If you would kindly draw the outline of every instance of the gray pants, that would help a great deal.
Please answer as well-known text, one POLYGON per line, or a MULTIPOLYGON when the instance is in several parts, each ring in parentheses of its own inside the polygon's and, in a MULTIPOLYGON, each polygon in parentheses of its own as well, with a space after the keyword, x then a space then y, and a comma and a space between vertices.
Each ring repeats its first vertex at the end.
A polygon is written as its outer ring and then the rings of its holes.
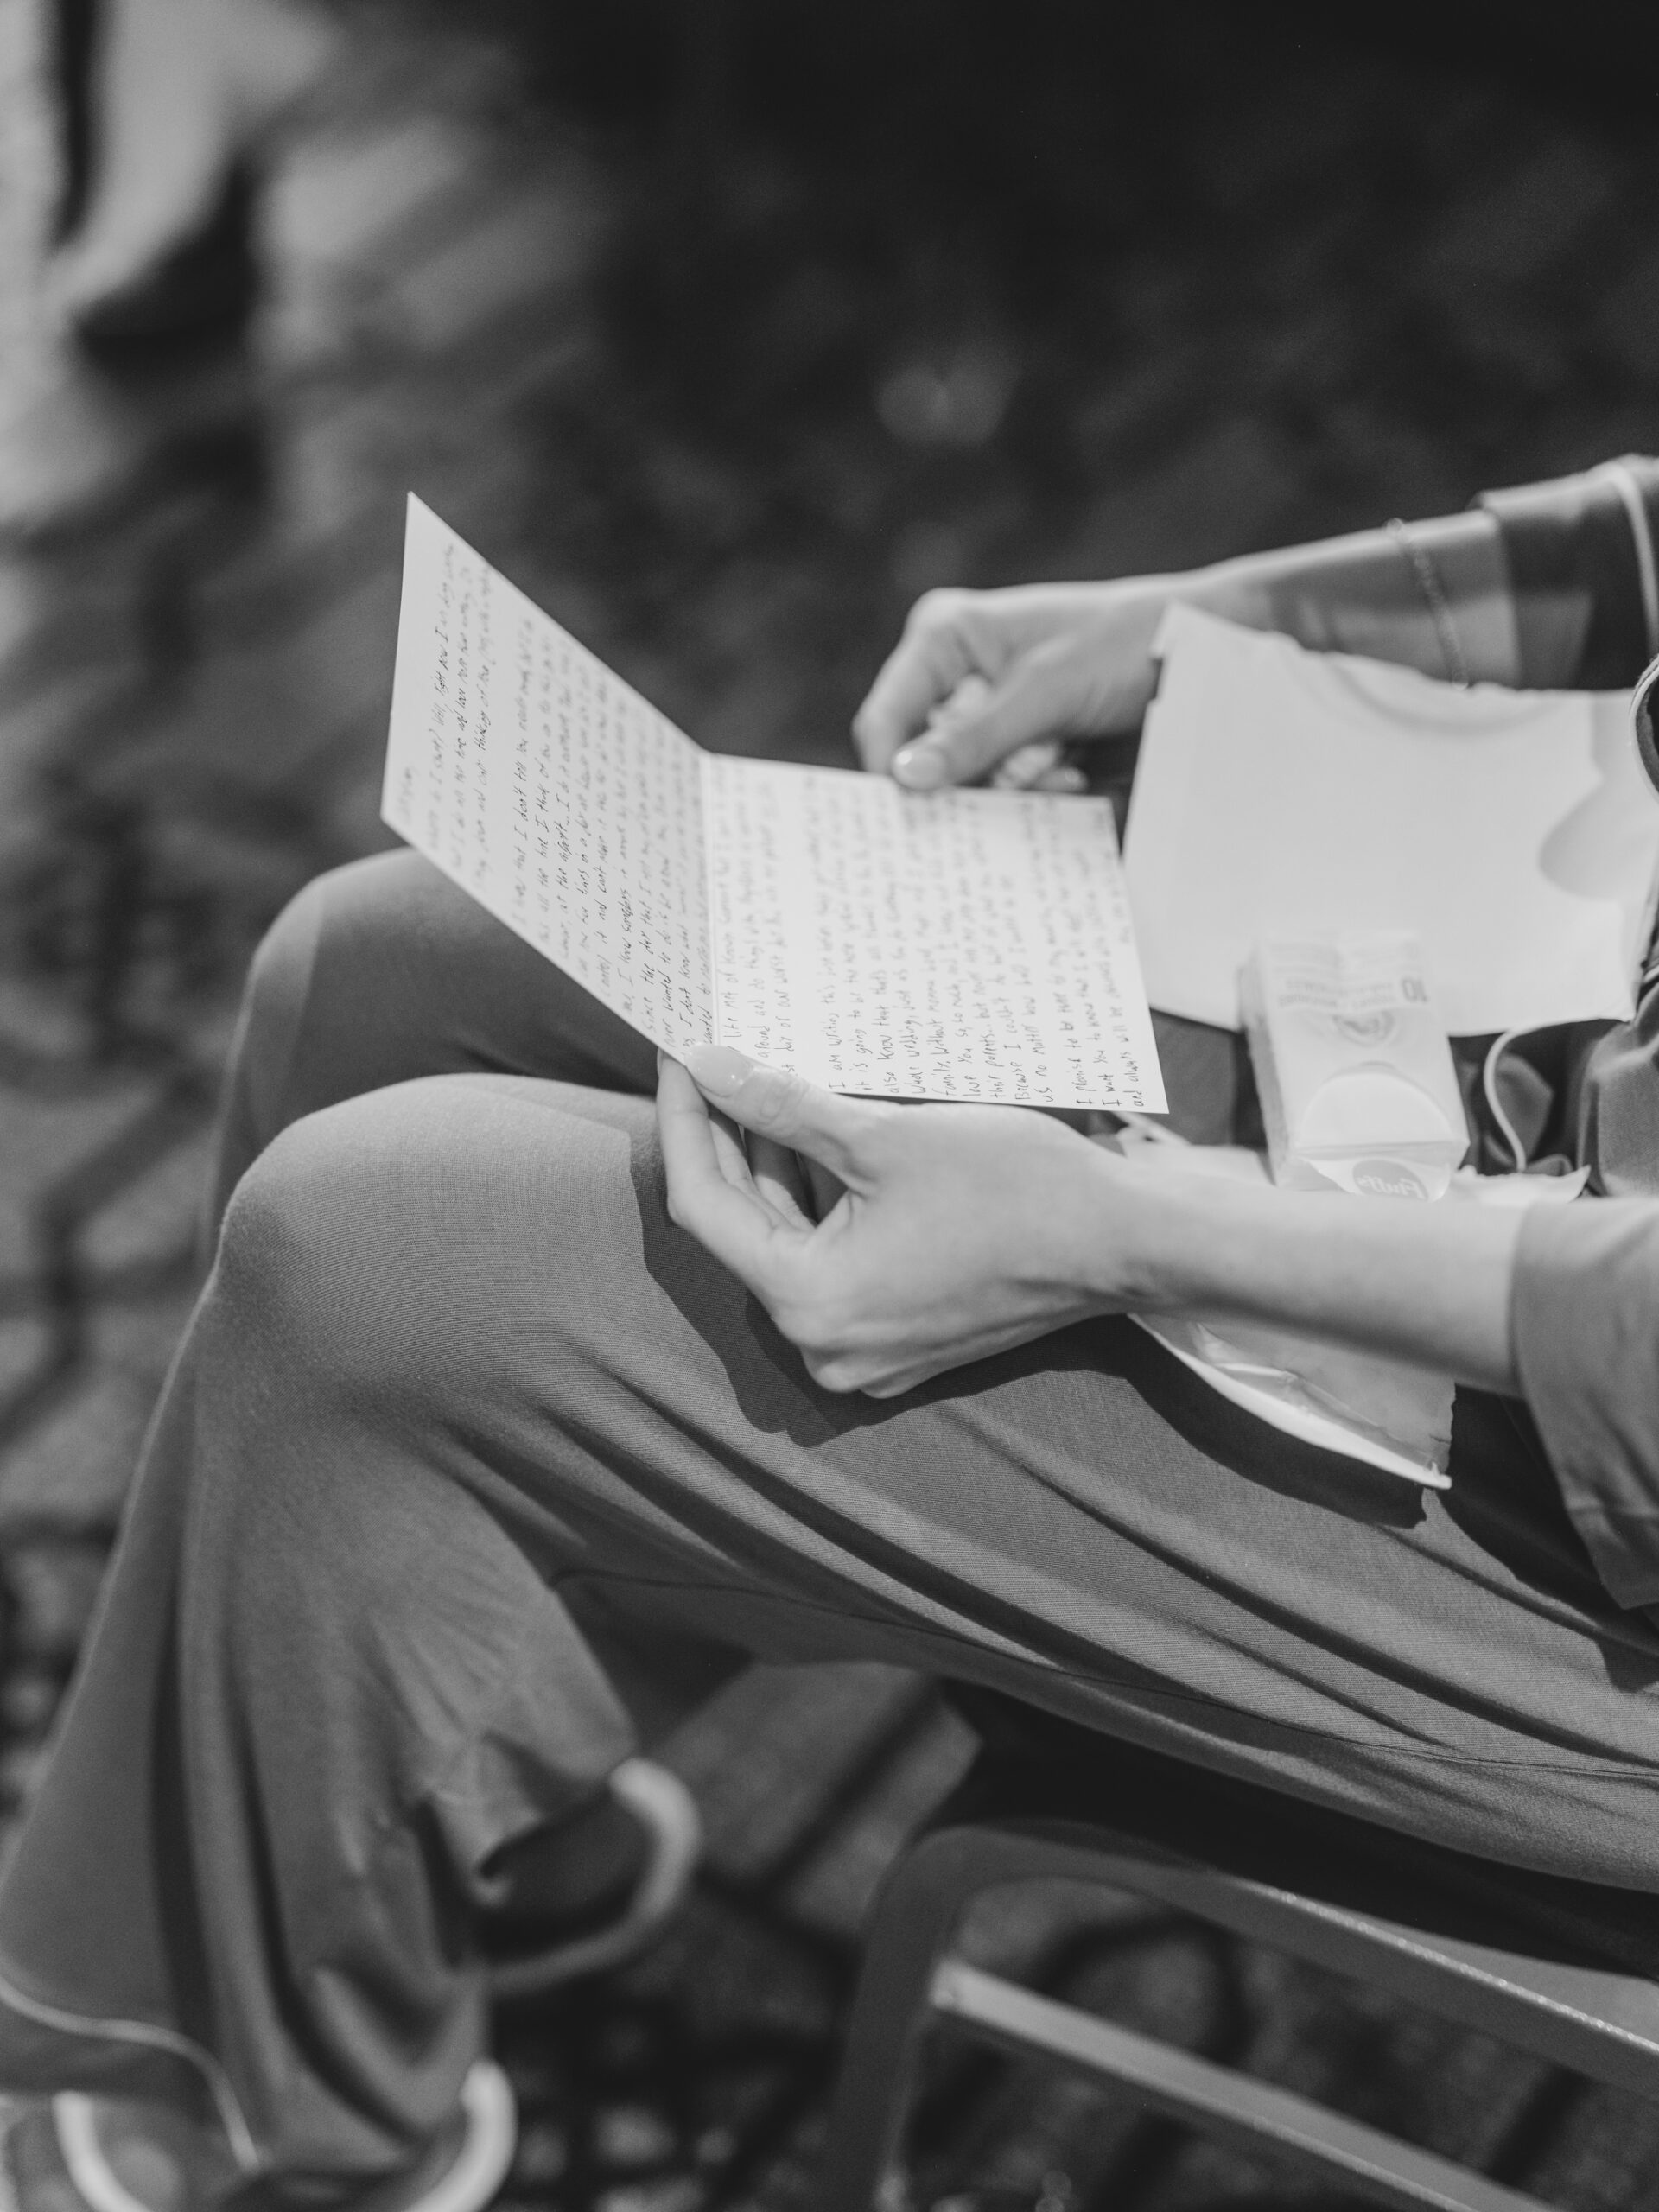
POLYGON ((101 1613, 47 1778, 0 1892, 0 2082, 217 2098, 261 2151, 276 2190, 370 2178, 404 2161, 447 2117, 486 2027, 471 1923, 493 1851, 588 1799, 610 1768, 739 1653, 788 1662, 874 1657, 989 1685, 1121 1737, 1480 1853, 1651 1892, 1659 1885, 1659 1634, 1611 1605, 1592 1574, 1519 1408, 1464 1398, 1448 1494, 1428 1493, 1294 1445, 1214 1399, 1128 1323, 1082 1325, 884 1404, 822 1394, 743 1290, 665 1219, 652 1118, 651 1051, 417 860, 367 861, 312 885, 279 924, 257 960, 231 1077, 215 1265, 156 1414, 101 1613))

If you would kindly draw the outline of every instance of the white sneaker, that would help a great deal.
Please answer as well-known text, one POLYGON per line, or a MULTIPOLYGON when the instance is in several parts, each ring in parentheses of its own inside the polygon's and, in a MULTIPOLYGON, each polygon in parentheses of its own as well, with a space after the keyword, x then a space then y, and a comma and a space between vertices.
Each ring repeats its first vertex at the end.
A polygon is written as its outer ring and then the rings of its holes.
POLYGON ((620 1913, 600 1928, 523 1956, 493 1960, 487 1973, 492 1996, 508 1999, 543 1993, 575 1980, 614 1969, 643 1951, 683 1905, 702 1848, 702 1823, 691 1794, 676 1775, 649 1759, 632 1758, 618 1765, 608 1780, 612 1796, 626 1808, 645 1832, 645 1854, 639 1878, 620 1913))
MULTIPOLYGON (((215 2212, 245 2179, 224 2143, 158 2107, 61 2091, 50 2098, 0 2100, 0 2205, 5 2212, 215 2212)), ((488 2060, 476 2063, 466 2078, 454 2126, 414 2171, 374 2187, 360 2201, 359 2212, 483 2212, 508 2176, 516 2145, 518 2115, 511 2088, 500 2069, 488 2060)))

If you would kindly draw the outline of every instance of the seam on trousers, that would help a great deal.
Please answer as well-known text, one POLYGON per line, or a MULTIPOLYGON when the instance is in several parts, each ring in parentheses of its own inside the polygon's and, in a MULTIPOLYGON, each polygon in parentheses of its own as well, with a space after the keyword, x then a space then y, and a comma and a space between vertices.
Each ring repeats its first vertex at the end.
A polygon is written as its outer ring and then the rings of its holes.
POLYGON ((0 2002, 34 2023, 56 2031, 156 2050, 187 2062, 202 2075, 239 2168, 247 2175, 257 2174, 264 2164, 226 2071, 207 2050, 181 2032, 143 2022, 79 2014, 28 1995, 10 1977, 14 1971, 6 1961, 0 1974, 0 2002))
POLYGON ((752 1586, 621 1574, 603 1569, 581 1568, 557 1577, 557 1582, 590 1580, 633 1587, 782 1602, 837 1620, 859 1619, 886 1630, 939 1638, 973 1652, 1012 1657, 1041 1673, 1082 1684, 1101 1686, 1151 1703, 1153 1700, 1238 1719, 1258 1731, 1275 1731, 1300 1739, 1328 1743, 1418 1762, 1526 1773, 1554 1773, 1626 1779, 1646 1771, 1659 1784, 1659 1758, 1645 1768, 1634 1758, 1626 1761, 1497 1757, 1421 1747, 1386 1738, 1350 1735, 1290 1720, 1267 1718, 1203 1693, 1161 1688, 1154 1691, 1115 1676, 1107 1669, 1084 1670, 1024 1651, 1007 1642, 980 1641, 960 1630, 866 1614, 790 1592, 756 1592, 752 1586))

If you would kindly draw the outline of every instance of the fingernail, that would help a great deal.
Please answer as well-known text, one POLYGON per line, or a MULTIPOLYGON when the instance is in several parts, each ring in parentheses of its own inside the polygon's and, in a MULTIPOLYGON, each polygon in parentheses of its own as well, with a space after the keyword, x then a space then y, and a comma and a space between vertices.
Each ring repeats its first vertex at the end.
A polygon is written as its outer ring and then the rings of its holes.
POLYGON ((944 754, 938 747, 917 742, 902 747, 894 757, 892 766, 893 778, 909 787, 917 790, 934 789, 946 780, 949 767, 944 754))
POLYGON ((734 1090, 753 1070, 754 1064, 739 1051, 728 1046, 698 1044, 688 1048, 683 1063, 701 1089, 723 1094, 734 1090))

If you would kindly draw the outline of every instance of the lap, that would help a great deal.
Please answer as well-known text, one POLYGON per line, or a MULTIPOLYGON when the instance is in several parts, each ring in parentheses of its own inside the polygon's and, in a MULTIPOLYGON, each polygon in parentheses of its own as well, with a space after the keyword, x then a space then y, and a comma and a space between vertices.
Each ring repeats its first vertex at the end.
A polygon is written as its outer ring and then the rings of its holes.
POLYGON ((1602 1593, 1525 1429, 1494 1400, 1460 1402, 1450 1493, 1426 1493, 1285 1440, 1215 1399, 1128 1322, 1079 1325, 882 1404, 819 1391, 753 1301, 667 1220, 648 1102, 530 1077, 443 1076, 361 1096, 291 1128, 245 1185, 233 1220, 279 1223, 292 1295, 359 1401, 371 1391, 457 1446, 457 1471, 486 1465, 518 1492, 530 1531, 556 1531, 561 1573, 779 1657, 882 1656, 995 1685, 1095 1726, 1487 1854, 1641 1888, 1659 1887, 1649 1747, 1659 1637, 1602 1593))

